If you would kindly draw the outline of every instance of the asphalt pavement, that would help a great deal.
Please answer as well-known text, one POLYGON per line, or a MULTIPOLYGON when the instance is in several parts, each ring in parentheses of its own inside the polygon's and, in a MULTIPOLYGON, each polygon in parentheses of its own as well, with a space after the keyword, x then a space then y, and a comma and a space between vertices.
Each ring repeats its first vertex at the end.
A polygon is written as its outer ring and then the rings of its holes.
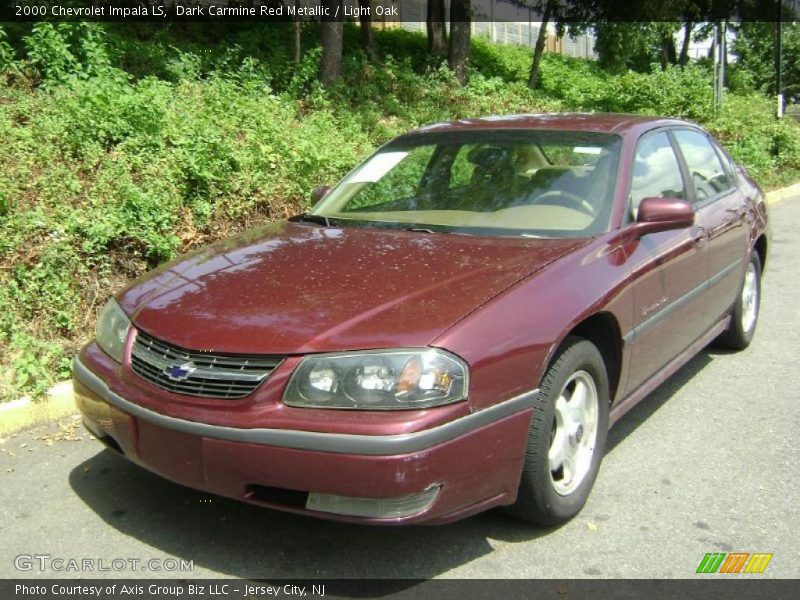
POLYGON ((756 339, 748 350, 734 354, 707 348, 625 417, 610 433, 610 446, 589 502, 579 517, 557 529, 542 529, 519 523, 495 511, 442 527, 374 528, 341 524, 285 514, 214 497, 173 484, 131 464, 91 439, 74 419, 28 431, 0 442, 0 577, 67 577, 422 578, 690 578, 707 552, 769 552, 775 555, 763 574, 743 576, 797 578, 800 574, 800 510, 800 461, 798 457, 800 422, 800 200, 799 196, 771 206, 774 237, 763 285, 763 301, 756 339), (88 559, 110 570, 80 573, 38 569, 38 559, 26 560, 25 555, 49 555, 49 559, 88 559), (193 571, 152 571, 146 567, 180 568, 180 560, 192 561, 193 571))

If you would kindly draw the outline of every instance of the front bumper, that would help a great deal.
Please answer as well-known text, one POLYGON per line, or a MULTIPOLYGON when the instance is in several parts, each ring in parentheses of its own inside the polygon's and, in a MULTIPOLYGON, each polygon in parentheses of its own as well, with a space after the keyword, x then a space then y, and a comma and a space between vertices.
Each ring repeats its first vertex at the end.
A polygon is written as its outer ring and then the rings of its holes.
POLYGON ((93 355, 85 353, 74 360, 73 374, 76 400, 87 428, 102 441, 136 463, 175 482, 204 491, 278 509, 345 521, 380 524, 449 522, 495 506, 513 503, 517 490, 536 390, 431 428, 395 435, 366 435, 296 429, 231 427, 170 416, 141 406, 131 392, 108 376, 108 369, 92 368, 93 355), (434 500, 416 512, 388 518, 364 517, 310 509, 321 505, 308 498, 346 497, 368 503, 372 500, 392 503, 433 491, 434 500))

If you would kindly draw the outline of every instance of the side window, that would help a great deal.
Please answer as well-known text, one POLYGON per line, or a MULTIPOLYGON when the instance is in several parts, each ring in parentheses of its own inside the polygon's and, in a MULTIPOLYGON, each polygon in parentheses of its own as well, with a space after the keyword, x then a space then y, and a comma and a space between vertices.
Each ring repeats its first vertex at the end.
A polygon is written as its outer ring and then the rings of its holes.
POLYGON ((711 140, 711 142, 722 162, 729 177, 729 180, 733 186, 739 184, 736 164, 727 152, 721 148, 719 144, 711 140))
POLYGON ((630 192, 631 212, 635 220, 639 205, 645 197, 670 197, 685 198, 684 187, 679 165, 668 136, 664 131, 644 136, 639 142, 635 154, 630 192))
POLYGON ((733 187, 731 177, 724 167, 717 152, 708 138, 700 132, 691 130, 680 129, 673 132, 681 152, 687 164, 698 203, 717 195, 733 187))

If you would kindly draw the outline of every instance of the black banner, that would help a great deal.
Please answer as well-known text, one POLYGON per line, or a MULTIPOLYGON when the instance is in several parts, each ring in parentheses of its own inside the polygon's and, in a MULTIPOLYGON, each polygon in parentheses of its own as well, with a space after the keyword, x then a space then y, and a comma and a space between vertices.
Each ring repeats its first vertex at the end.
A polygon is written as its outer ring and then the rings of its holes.
POLYGON ((47 600, 178 600, 245 600, 290 599, 388 598, 400 600, 465 600, 491 598, 536 600, 590 600, 623 599, 672 600, 676 598, 706 600, 716 599, 733 600, 745 599, 794 600, 797 596, 798 585, 796 580, 774 580, 736 576, 725 579, 699 575, 693 579, 671 580, 380 580, 342 580, 254 581, 225 579, 219 580, 0 580, 0 597, 4 600, 38 599, 47 600))
MULTIPOLYGON (((378 23, 424 22, 427 14, 427 0, 290 0, 0 0, 0 21, 150 21, 158 22, 181 21, 260 21, 268 22, 358 20, 362 12, 378 23)), ((796 0, 697 0, 690 2, 670 2, 614 0, 558 0, 552 18, 560 22, 618 22, 691 21, 695 23, 718 21, 790 21, 800 16, 800 2, 796 0)), ((540 21, 545 2, 541 0, 472 0, 470 20, 474 22, 508 22, 523 23, 540 21)), ((449 2, 445 1, 445 18, 449 21, 449 2)))

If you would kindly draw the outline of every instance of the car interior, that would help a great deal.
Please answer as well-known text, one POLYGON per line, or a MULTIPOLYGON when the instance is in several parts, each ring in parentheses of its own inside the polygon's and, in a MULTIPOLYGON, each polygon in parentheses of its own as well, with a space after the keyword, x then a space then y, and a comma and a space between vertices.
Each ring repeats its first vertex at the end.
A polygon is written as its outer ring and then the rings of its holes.
POLYGON ((417 172, 410 171, 405 179, 415 180, 413 189, 391 184, 390 177, 382 190, 381 183, 361 182, 356 185, 374 188, 362 195, 362 187, 354 190, 337 214, 329 215, 389 222, 410 222, 444 226, 522 228, 592 233, 604 227, 611 213, 611 187, 614 182, 616 155, 602 146, 552 145, 548 147, 533 143, 515 144, 477 143, 473 144, 442 144, 432 149, 429 158, 423 157, 418 160, 417 172))

